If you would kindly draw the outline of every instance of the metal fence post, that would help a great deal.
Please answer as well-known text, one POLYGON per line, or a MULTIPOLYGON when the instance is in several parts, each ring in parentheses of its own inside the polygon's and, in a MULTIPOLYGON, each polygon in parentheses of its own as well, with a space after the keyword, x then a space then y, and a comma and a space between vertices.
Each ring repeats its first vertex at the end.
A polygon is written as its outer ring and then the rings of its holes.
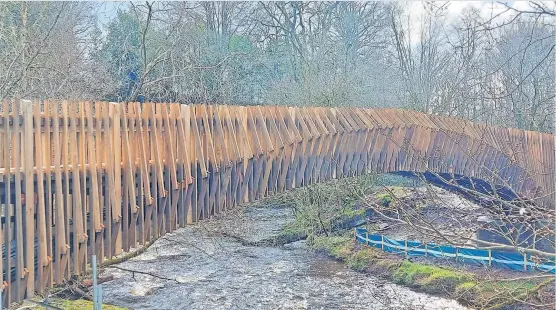
POLYGON ((98 306, 98 310, 102 310, 102 300, 103 296, 102 298, 103 292, 102 285, 99 285, 98 288, 98 298, 97 302, 98 306))
POLYGON ((93 289, 93 310, 99 310, 98 302, 97 273, 97 264, 96 255, 92 255, 92 260, 91 265, 92 263, 93 289))
POLYGON ((384 235, 381 235, 381 248, 384 252, 384 235))
POLYGON ((366 238, 365 243, 368 247, 369 245, 369 238, 367 230, 365 234, 366 238))
POLYGON ((408 257, 407 240, 404 240, 404 248, 405 258, 406 258, 408 257))
POLYGON ((425 244, 425 255, 423 256, 427 257, 428 255, 428 250, 427 252, 428 248, 428 244, 425 244))
POLYGON ((488 250, 489 266, 493 265, 492 264, 492 255, 491 251, 493 250, 489 249, 488 250))
POLYGON ((524 261, 524 271, 528 270, 527 269, 527 262, 528 264, 527 259, 526 253, 523 253, 524 261))

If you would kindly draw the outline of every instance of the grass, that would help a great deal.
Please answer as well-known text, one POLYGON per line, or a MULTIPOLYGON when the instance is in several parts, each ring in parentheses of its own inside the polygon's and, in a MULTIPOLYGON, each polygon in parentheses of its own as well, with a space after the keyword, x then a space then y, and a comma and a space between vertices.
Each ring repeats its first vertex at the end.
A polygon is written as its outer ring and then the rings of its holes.
POLYGON ((312 241, 311 246, 314 250, 325 252, 337 259, 345 262, 347 266, 355 270, 361 271, 375 261, 380 258, 380 253, 373 248, 360 248, 355 244, 353 242, 351 236, 344 235, 342 236, 325 237, 323 236, 315 237, 312 241))
MULTIPOLYGON (((64 299, 62 298, 52 297, 48 299, 48 304, 49 306, 65 310, 84 310, 93 309, 93 302, 82 299, 72 300, 64 299)), ((39 296, 35 296, 31 301, 26 300, 20 305, 18 309, 45 309, 45 307, 36 303, 44 303, 43 299, 39 296)), ((119 307, 113 305, 103 304, 102 309, 105 310, 128 310, 128 308, 119 307)))
POLYGON ((418 287, 426 291, 433 292, 437 290, 442 289, 449 291, 453 291, 460 284, 473 282, 474 277, 472 274, 457 270, 419 263, 416 263, 405 260, 393 274, 393 279, 398 283, 418 287))
MULTIPOLYGON (((93 309, 93 302, 88 301, 81 299, 77 300, 55 299, 51 299, 50 302, 51 305, 65 310, 80 310, 93 309)), ((111 305, 103 304, 102 309, 105 310, 127 310, 127 308, 120 307, 111 305)))
POLYGON ((347 236, 337 236, 329 237, 319 236, 312 239, 311 245, 314 250, 325 252, 334 257, 340 259, 344 259, 353 252, 353 248, 352 250, 351 238, 347 236))
POLYGON ((355 217, 364 215, 366 213, 366 209, 364 208, 355 208, 355 206, 350 206, 352 207, 346 207, 342 209, 342 215, 346 216, 347 217, 355 217))
POLYGON ((387 186, 387 189, 383 188, 379 189, 379 190, 375 195, 376 198, 381 205, 386 207, 390 205, 395 199, 400 199, 408 196, 410 193, 407 188, 406 188, 399 186, 387 186))

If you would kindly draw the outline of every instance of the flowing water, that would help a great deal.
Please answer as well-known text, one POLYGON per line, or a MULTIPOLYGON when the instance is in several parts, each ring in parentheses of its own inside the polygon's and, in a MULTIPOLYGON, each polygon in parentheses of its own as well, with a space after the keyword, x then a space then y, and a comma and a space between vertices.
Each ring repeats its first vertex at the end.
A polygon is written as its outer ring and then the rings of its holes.
POLYGON ((455 301, 415 292, 367 274, 361 273, 345 268, 342 264, 310 250, 302 240, 279 247, 251 246, 229 235, 237 236, 249 241, 263 240, 276 235, 293 217, 288 210, 281 208, 261 208, 247 207, 222 216, 180 229, 159 239, 144 253, 112 268, 106 268, 101 276, 112 274, 115 280, 103 284, 104 302, 136 309, 466 309, 455 301), (133 272, 138 271, 151 275, 133 272))

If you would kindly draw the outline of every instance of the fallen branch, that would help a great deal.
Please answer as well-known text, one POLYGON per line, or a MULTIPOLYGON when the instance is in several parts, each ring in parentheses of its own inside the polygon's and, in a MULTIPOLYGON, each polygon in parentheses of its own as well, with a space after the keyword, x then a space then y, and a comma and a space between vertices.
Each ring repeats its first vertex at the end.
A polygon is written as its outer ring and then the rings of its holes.
POLYGON ((164 277, 164 276, 157 275, 149 272, 134 270, 116 266, 112 266, 108 268, 112 268, 117 269, 124 271, 133 273, 132 274, 133 279, 135 273, 147 275, 157 278, 170 281, 173 281, 177 283, 180 283, 177 279, 164 277))
POLYGON ((508 298, 507 300, 500 303, 494 305, 488 308, 486 308, 486 310, 490 310, 499 309, 509 305, 517 301, 518 302, 525 301, 529 295, 530 296, 536 293, 545 286, 549 284, 554 281, 553 279, 549 279, 549 280, 544 281, 530 290, 524 290, 526 291, 513 298, 508 298))

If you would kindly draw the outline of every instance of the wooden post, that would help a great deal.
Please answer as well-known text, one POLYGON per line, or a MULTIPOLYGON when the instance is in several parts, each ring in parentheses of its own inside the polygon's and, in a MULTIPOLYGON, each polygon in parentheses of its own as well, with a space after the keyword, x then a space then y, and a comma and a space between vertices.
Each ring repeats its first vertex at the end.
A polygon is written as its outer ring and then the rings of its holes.
MULTIPOLYGON (((4 186, 4 193, 6 198, 4 208, 5 225, 4 230, 5 235, 3 238, 6 253, 11 253, 12 229, 12 221, 11 186, 4 186)), ((3 121, 4 144, 2 145, 4 154, 3 164, 6 171, 4 174, 4 180, 5 184, 11 184, 11 176, 10 145, 9 140, 12 134, 10 132, 10 125, 8 121, 3 121)), ((3 116, 4 120, 9 120, 9 104, 6 98, 3 101, 3 116)), ((12 298, 11 293, 12 289, 8 287, 2 297, 6 300, 5 304, 9 306, 12 298)), ((6 270, 11 270, 12 263, 10 255, 7 255, 3 266, 6 270)), ((3 284, 4 279, 10 286, 12 281, 11 272, 7 272, 6 277, 1 279, 3 284)))
POLYGON ((63 279, 66 264, 68 251, 65 230, 70 228, 65 227, 65 214, 63 202, 62 187, 62 179, 61 164, 62 160, 61 155, 60 128, 60 121, 58 109, 60 104, 56 101, 53 107, 54 128, 53 137, 55 177, 55 225, 56 229, 55 232, 56 248, 54 249, 55 257, 55 284, 61 284, 63 279))
POLYGON ((85 266, 82 266, 81 261, 82 252, 86 252, 86 229, 83 222, 83 208, 81 192, 82 193, 80 173, 78 166, 79 158, 78 153, 77 126, 76 121, 78 113, 78 105, 73 102, 70 106, 70 114, 72 117, 71 125, 70 148, 70 159, 72 167, 72 190, 73 224, 73 233, 74 233, 72 246, 73 248, 73 269, 74 274, 80 275, 82 271, 85 271, 85 266))
MULTIPOLYGON (((24 123, 24 143, 23 148, 25 196, 25 215, 24 219, 25 251, 24 253, 25 257, 24 265, 27 271, 27 298, 33 297, 35 288, 34 283, 35 278, 34 257, 34 244, 35 230, 34 215, 35 211, 34 194, 33 155, 34 151, 33 138, 33 110, 31 101, 24 100, 20 102, 24 123)), ((41 268, 40 263, 38 268, 41 268)))
POLYGON ((38 200, 37 211, 38 249, 39 247, 38 256, 38 265, 37 270, 38 274, 37 278, 38 284, 38 291, 40 294, 44 293, 44 289, 46 284, 45 275, 45 267, 47 267, 49 263, 47 256, 47 244, 46 227, 47 223, 46 221, 44 181, 44 173, 42 169, 43 165, 43 153, 42 137, 40 131, 41 126, 40 103, 36 102, 33 108, 36 129, 35 136, 35 154, 37 170, 37 192, 38 200))
POLYGON ((121 223, 122 213, 122 163, 121 161, 122 157, 121 132, 120 127, 121 115, 121 111, 117 103, 110 103, 110 116, 112 119, 113 153, 114 167, 113 165, 115 202, 112 207, 112 219, 114 223, 117 223, 112 232, 115 238, 113 254, 118 256, 122 251, 122 227, 121 223))
POLYGON ((22 281, 25 277, 23 259, 23 225, 22 212, 21 167, 20 161, 22 157, 20 141, 20 128, 19 121, 14 121, 20 119, 19 113, 20 107, 20 103, 17 99, 12 102, 13 106, 12 110, 14 122, 13 126, 12 147, 13 154, 12 157, 15 170, 14 174, 15 184, 15 198, 14 213, 15 219, 14 228, 16 244, 15 248, 16 252, 15 269, 16 267, 15 282, 16 282, 15 287, 16 296, 15 297, 16 301, 20 301, 24 298, 21 289, 20 291, 22 281))
POLYGON ((366 237, 366 238, 365 242, 368 247, 369 245, 369 238, 367 230, 365 233, 366 237))

